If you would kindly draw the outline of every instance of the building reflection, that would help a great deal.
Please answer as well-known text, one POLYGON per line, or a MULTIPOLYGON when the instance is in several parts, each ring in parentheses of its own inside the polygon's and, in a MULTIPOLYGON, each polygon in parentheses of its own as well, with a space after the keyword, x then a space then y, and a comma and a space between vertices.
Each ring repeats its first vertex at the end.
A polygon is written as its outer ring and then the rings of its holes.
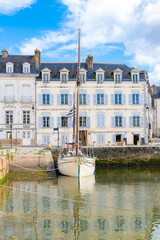
POLYGON ((35 239, 72 239, 76 240, 87 239, 121 239, 122 237, 128 239, 151 239, 159 225, 160 213, 159 192, 159 181, 152 181, 147 183, 144 181, 139 181, 135 184, 131 184, 123 182, 121 185, 108 179, 107 183, 95 182, 95 177, 91 178, 85 179, 79 182, 78 179, 66 177, 59 177, 58 182, 47 181, 42 183, 34 182, 13 182, 13 190, 8 190, 8 188, 0 188, 0 232, 3 239, 9 239, 15 237, 26 240, 35 239), (22 191, 16 190, 19 187, 22 191))

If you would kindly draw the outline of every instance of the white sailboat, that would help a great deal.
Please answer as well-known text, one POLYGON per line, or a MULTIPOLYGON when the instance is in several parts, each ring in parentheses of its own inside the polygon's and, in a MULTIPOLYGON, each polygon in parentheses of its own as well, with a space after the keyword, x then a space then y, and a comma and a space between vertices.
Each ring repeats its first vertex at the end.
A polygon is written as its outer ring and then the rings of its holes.
MULTIPOLYGON (((67 176, 76 177, 81 177, 90 176, 94 174, 95 170, 95 159, 96 158, 84 155, 83 154, 80 150, 79 145, 79 90, 81 82, 80 81, 80 27, 78 33, 79 31, 78 58, 78 67, 77 71, 76 88, 76 95, 77 99, 76 108, 76 113, 73 111, 76 116, 77 121, 76 122, 73 135, 73 148, 71 152, 67 147, 67 154, 65 155, 60 156, 58 160, 58 169, 60 173, 67 176)), ((75 109, 75 105, 74 108, 72 109, 75 109)))

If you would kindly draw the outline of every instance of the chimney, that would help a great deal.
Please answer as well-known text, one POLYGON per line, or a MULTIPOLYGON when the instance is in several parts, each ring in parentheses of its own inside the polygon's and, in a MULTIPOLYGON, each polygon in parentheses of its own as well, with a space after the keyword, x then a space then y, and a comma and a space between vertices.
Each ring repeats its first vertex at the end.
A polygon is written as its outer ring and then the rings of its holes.
POLYGON ((2 52, 2 58, 4 58, 8 57, 8 53, 6 49, 3 49, 2 52))
POLYGON ((41 63, 41 53, 39 49, 37 48, 36 48, 34 57, 33 58, 36 62, 36 68, 38 69, 41 63))
POLYGON ((93 69, 93 56, 92 56, 89 54, 86 60, 87 65, 88 69, 93 69))
POLYGON ((156 85, 153 84, 152 87, 152 94, 155 95, 156 93, 156 85))

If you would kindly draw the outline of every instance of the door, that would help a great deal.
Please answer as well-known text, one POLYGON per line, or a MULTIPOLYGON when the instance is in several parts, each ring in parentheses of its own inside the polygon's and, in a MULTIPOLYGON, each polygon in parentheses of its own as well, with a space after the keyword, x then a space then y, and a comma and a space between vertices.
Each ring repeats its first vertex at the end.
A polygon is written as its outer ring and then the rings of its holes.
POLYGON ((136 134, 134 136, 134 145, 137 145, 137 143, 139 140, 139 136, 140 135, 136 134))
POLYGON ((79 132, 79 139, 81 143, 82 146, 87 146, 87 130, 82 130, 80 131, 79 132))
POLYGON ((31 141, 30 132, 23 132, 23 136, 22 141, 23 146, 26 146, 31 145, 31 141))

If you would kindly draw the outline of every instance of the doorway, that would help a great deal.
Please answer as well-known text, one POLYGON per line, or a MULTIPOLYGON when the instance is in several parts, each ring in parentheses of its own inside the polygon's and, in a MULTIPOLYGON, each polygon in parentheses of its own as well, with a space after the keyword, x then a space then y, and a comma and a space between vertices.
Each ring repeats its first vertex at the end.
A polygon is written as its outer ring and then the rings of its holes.
POLYGON ((79 139, 81 143, 82 146, 87 146, 87 130, 82 130, 80 131, 79 132, 79 139))
POLYGON ((134 144, 135 145, 137 145, 137 143, 139 140, 139 134, 134 134, 134 140, 133 138, 134 144))
POLYGON ((117 134, 119 135, 116 135, 116 142, 121 142, 121 135, 117 134))
POLYGON ((23 132, 23 136, 22 141, 23 146, 27 146, 31 145, 31 141, 30 132, 23 132))

